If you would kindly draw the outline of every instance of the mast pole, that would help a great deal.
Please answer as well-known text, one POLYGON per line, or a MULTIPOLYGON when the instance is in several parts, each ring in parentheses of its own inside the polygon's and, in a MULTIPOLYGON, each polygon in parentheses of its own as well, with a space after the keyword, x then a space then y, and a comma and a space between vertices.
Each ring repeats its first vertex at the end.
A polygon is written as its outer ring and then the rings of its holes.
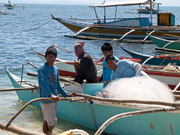
POLYGON ((115 13, 114 22, 116 20, 117 14, 117 7, 116 5, 115 13))
POLYGON ((106 23, 106 7, 104 7, 104 23, 106 23))
POLYGON ((150 16, 151 20, 151 24, 153 24, 152 15, 152 9, 153 11, 152 6, 152 0, 148 0, 150 1, 150 13, 151 11, 150 16))
POLYGON ((95 6, 94 9, 97 20, 97 22, 101 22, 100 21, 97 14, 95 6))

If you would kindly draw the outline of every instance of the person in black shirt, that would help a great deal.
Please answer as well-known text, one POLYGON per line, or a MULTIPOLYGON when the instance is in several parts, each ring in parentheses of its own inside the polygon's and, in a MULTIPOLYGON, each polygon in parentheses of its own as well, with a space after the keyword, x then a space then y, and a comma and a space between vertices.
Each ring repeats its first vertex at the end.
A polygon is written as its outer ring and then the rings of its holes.
POLYGON ((80 62, 78 61, 75 61, 74 65, 76 72, 76 76, 74 81, 79 83, 83 83, 83 80, 86 80, 87 83, 97 83, 97 71, 94 63, 91 57, 88 53, 84 51, 84 43, 86 42, 82 41, 84 42, 77 42, 74 47, 74 49, 75 53, 78 58, 78 60, 80 60, 80 62))

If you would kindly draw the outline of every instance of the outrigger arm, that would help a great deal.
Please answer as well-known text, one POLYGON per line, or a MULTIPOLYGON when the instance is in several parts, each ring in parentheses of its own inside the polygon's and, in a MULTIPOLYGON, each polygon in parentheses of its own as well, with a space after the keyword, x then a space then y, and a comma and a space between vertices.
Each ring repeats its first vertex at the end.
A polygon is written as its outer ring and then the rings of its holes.
POLYGON ((77 33, 75 33, 73 37, 76 37, 81 33, 90 28, 89 26, 88 26, 84 28, 79 30, 77 33))
POLYGON ((164 48, 171 44, 172 43, 174 43, 174 41, 171 41, 169 42, 162 47, 163 48, 164 48))
POLYGON ((135 31, 134 29, 133 29, 129 31, 122 36, 119 40, 120 41, 126 36, 131 33, 135 31))
POLYGON ((150 35, 156 31, 157 30, 154 30, 152 31, 148 34, 147 35, 143 40, 143 43, 148 37, 148 35, 150 35))

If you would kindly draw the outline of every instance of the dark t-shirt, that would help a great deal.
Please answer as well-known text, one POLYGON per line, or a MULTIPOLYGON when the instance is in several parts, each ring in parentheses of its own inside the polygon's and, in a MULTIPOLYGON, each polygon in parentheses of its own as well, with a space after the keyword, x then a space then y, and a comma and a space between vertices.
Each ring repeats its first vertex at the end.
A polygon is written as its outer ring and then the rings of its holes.
POLYGON ((88 53, 84 52, 84 53, 80 59, 81 59, 80 62, 80 67, 74 81, 79 83, 83 83, 84 78, 85 79, 87 83, 97 83, 97 71, 94 63, 91 57, 88 53))

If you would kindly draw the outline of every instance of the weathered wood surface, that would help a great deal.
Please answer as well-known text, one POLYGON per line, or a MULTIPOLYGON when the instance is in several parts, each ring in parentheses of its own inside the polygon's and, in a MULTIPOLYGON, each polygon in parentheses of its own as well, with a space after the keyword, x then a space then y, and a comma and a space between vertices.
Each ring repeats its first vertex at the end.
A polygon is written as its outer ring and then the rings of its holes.
POLYGON ((0 92, 4 92, 17 91, 30 90, 36 90, 36 88, 34 87, 28 87, 26 88, 14 88, 4 89, 0 89, 0 92))

